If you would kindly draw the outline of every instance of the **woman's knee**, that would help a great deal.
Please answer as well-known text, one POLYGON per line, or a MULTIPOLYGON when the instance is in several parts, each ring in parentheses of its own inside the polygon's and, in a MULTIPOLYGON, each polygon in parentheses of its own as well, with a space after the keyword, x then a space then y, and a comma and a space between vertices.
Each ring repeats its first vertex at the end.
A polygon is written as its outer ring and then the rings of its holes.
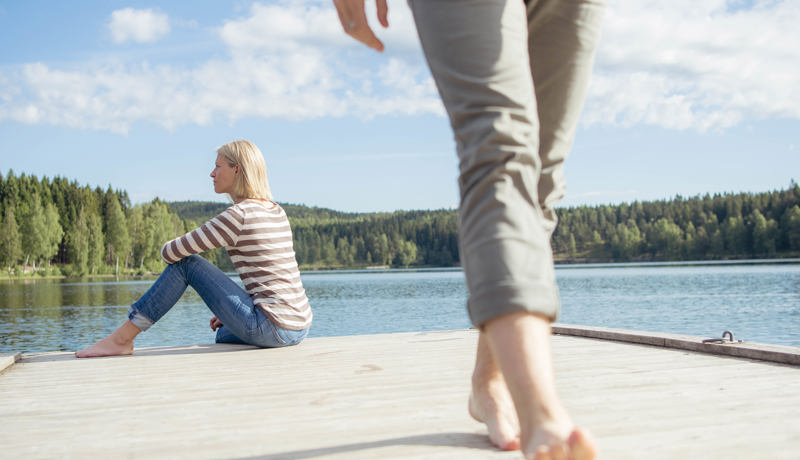
POLYGON ((210 271, 217 271, 222 272, 217 267, 201 256, 193 254, 177 262, 175 265, 184 270, 188 278, 191 274, 210 273, 210 271))
POLYGON ((180 260, 175 264, 188 265, 194 265, 199 264, 208 263, 208 261, 202 257, 195 254, 193 254, 180 260))

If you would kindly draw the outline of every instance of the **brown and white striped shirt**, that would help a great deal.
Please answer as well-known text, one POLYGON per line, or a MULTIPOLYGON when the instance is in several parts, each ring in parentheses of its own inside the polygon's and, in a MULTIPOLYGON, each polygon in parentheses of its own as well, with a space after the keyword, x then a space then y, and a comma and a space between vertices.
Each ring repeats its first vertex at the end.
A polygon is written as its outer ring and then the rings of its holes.
POLYGON ((225 247, 244 285, 254 302, 274 324, 286 329, 301 330, 310 326, 313 314, 302 284, 293 248, 291 227, 284 210, 272 201, 244 200, 231 206, 217 216, 191 232, 168 242, 161 249, 162 259, 169 265, 191 255, 221 247, 225 247))

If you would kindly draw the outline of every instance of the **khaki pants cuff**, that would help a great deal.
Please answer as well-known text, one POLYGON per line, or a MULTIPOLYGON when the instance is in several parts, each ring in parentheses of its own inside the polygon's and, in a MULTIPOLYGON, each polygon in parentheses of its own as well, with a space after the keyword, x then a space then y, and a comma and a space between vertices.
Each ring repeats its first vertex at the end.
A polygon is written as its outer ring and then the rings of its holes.
POLYGON ((550 284, 528 283, 523 286, 516 282, 507 284, 501 283, 496 283, 476 293, 471 294, 467 306, 471 322, 477 327, 481 327, 488 321, 503 315, 520 312, 527 312, 540 314, 548 317, 551 321, 555 321, 560 311, 560 302, 557 288, 550 284))

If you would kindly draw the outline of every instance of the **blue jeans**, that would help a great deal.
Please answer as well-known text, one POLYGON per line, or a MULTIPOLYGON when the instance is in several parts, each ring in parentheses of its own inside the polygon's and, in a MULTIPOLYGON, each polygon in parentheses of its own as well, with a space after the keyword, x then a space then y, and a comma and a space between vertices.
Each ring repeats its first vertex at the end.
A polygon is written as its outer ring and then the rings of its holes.
POLYGON ((284 329, 272 323, 254 303, 247 292, 218 268, 198 255, 192 255, 168 266, 150 289, 136 302, 129 309, 128 318, 139 330, 146 331, 175 305, 188 286, 192 286, 213 313, 225 325, 217 330, 216 343, 238 343, 270 348, 294 345, 302 341, 308 335, 308 328, 299 331, 284 329))

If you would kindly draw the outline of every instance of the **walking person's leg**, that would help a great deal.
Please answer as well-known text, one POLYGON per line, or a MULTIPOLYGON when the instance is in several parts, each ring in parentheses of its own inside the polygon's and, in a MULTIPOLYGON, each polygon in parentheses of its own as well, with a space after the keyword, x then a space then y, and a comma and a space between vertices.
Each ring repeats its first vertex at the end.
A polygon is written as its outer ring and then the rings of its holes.
POLYGON ((566 181, 564 177, 564 164, 571 150, 591 74, 605 7, 605 0, 528 0, 528 44, 540 125, 539 136, 539 156, 542 164, 538 186, 539 202, 546 220, 550 225, 550 232, 554 231, 557 221, 553 207, 563 198, 566 191, 566 181))
MULTIPOLYGON (((539 153, 541 168, 538 184, 539 204, 544 218, 543 224, 551 237, 557 223, 554 206, 565 195, 564 163, 571 149, 591 74, 605 7, 604 0, 528 0, 528 42, 539 123, 539 153)), ((510 315, 486 323, 486 334, 494 342, 490 348, 500 350, 527 349, 532 351, 526 356, 528 363, 520 366, 520 361, 511 354, 499 354, 495 361, 510 360, 510 364, 497 363, 499 367, 517 373, 515 377, 505 374, 510 386, 525 381, 525 375, 552 373, 550 342, 541 340, 546 334, 531 334, 535 328, 546 328, 549 336, 549 326, 543 325, 547 318, 534 318, 510 315)), ((567 445, 577 459, 594 457, 592 441, 584 432, 576 430, 567 438, 567 445)), ((571 423, 560 426, 554 424, 548 429, 540 431, 522 445, 547 445, 558 441, 571 427, 571 423)), ((528 393, 511 388, 511 393, 534 396, 534 401, 517 401, 517 407, 534 406, 537 400, 552 400, 556 398, 555 385, 546 385, 528 393)), ((524 417, 530 416, 535 412, 520 412, 522 426, 536 425, 537 420, 523 421, 524 417)), ((569 421, 565 412, 558 420, 569 421)), ((554 377, 542 381, 554 382, 554 377)))
POLYGON ((538 189, 543 160, 539 157, 539 126, 529 59, 526 11, 522 2, 439 2, 411 1, 422 45, 451 120, 459 152, 461 197, 460 216, 460 239, 462 260, 470 292, 469 309, 473 323, 483 328, 479 339, 469 412, 486 424, 493 442, 501 448, 516 448, 520 443, 528 458, 569 453, 577 458, 593 458, 593 442, 582 430, 576 430, 556 395, 550 347, 550 323, 557 315, 559 304, 549 240, 555 221, 542 207, 538 189))

